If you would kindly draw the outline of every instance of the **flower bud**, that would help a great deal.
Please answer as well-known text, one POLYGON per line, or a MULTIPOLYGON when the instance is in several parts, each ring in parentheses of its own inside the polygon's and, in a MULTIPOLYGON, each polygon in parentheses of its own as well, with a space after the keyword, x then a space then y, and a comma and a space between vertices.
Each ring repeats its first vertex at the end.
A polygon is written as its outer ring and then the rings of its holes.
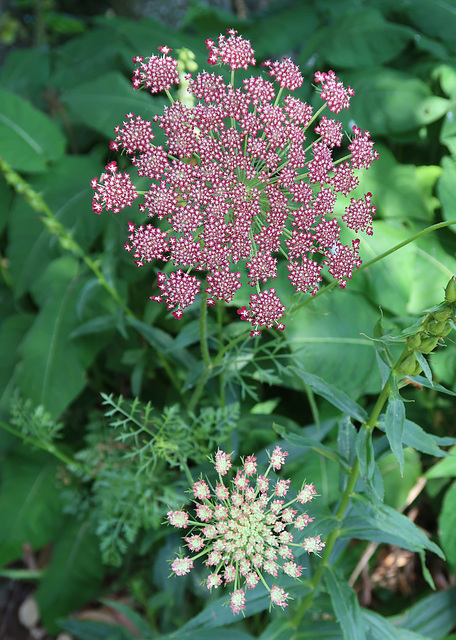
POLYGON ((446 322, 444 326, 444 327, 439 335, 441 336, 439 337, 444 337, 448 335, 452 329, 453 328, 450 322, 446 322))
POLYGON ((445 300, 450 303, 452 303, 452 304, 456 302, 456 279, 453 275, 451 279, 448 283, 445 290, 445 300))
POLYGON ((424 338, 421 343, 419 350, 420 351, 425 354, 429 354, 430 353, 434 350, 437 345, 439 338, 440 337, 436 337, 430 336, 425 338, 424 338))
POLYGON ((414 354, 412 354, 405 358, 399 366, 398 371, 400 374, 409 375, 414 375, 414 372, 418 363, 414 354))
POLYGON ((416 349, 420 346, 421 342, 421 334, 417 333, 417 334, 412 335, 407 338, 407 345, 408 345, 410 349, 416 349))
POLYGON ((436 310, 432 315, 434 320, 438 322, 443 322, 447 320, 449 320, 448 319, 452 313, 451 307, 447 306, 441 308, 436 310))
POLYGON ((419 375, 421 373, 422 369, 421 365, 417 362, 416 365, 415 369, 412 374, 409 375, 415 376, 419 375))
POLYGON ((433 320, 428 323, 427 329, 428 333, 434 336, 438 336, 442 335, 442 331, 443 331, 447 323, 445 322, 439 322, 435 320, 433 320))

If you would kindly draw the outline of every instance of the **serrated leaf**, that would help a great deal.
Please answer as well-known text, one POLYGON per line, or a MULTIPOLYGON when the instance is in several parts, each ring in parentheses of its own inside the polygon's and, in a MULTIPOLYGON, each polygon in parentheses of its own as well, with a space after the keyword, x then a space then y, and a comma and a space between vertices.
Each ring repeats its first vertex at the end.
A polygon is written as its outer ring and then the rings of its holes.
POLYGON ((28 543, 35 551, 52 540, 60 527, 62 519, 61 512, 60 491, 56 485, 57 464, 51 456, 41 452, 19 449, 8 453, 3 463, 2 482, 0 489, 0 567, 23 556, 23 544, 28 543))
POLYGON ((46 570, 36 593, 37 602, 39 606, 43 622, 51 633, 56 633, 59 629, 57 619, 72 612, 93 598, 97 593, 103 579, 103 567, 101 561, 99 549, 99 541, 91 531, 88 522, 82 522, 68 518, 63 527, 59 527, 59 533, 54 543, 51 561, 46 570))
POLYGON ((395 393, 389 396, 384 421, 385 431, 392 451, 398 462, 401 474, 403 474, 404 457, 403 450, 403 438, 405 418, 405 407, 404 402, 400 396, 395 393))
POLYGON ((45 114, 34 107, 28 102, 19 96, 5 89, 0 89, 0 156, 15 170, 23 172, 41 172, 46 170, 52 162, 59 160, 64 153, 65 139, 58 126, 45 114))
POLYGON ((341 626, 344 640, 366 640, 366 636, 361 611, 356 593, 338 573, 335 568, 327 565, 324 568, 324 578, 331 600, 334 611, 338 621, 341 626))
POLYGON ((320 377, 293 366, 288 369, 296 374, 300 378, 309 386, 313 389, 314 392, 323 397, 334 406, 343 412, 361 422, 367 421, 367 414, 365 410, 345 393, 333 385, 327 382, 320 377))

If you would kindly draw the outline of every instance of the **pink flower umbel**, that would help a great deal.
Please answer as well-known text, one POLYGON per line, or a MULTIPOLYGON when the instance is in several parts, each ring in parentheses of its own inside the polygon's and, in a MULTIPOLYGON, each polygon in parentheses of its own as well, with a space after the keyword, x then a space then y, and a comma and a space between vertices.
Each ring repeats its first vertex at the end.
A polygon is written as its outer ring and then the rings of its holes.
POLYGON ((126 153, 140 178, 150 180, 145 192, 138 193, 128 173, 119 173, 115 162, 110 163, 100 179, 93 179, 93 211, 99 214, 104 210, 120 211, 142 195, 139 210, 153 220, 145 225, 128 225, 128 239, 124 246, 139 268, 158 262, 158 283, 151 300, 164 303, 177 320, 201 293, 210 307, 221 301, 230 304, 241 287, 252 287, 249 303, 238 310, 240 319, 251 324, 250 336, 257 336, 265 329, 284 330, 285 307, 272 283, 282 269, 295 291, 316 295, 323 278, 333 277, 343 289, 361 263, 358 238, 345 245, 340 238, 343 224, 354 233, 372 234, 372 219, 376 211, 371 194, 353 194, 359 183, 358 170, 367 170, 378 157, 369 133, 355 125, 343 151, 343 125, 330 116, 348 108, 355 92, 331 71, 314 74, 323 106, 317 111, 292 94, 304 82, 298 66, 290 58, 264 62, 259 73, 235 85, 234 78, 237 69, 248 69, 256 64, 252 44, 231 28, 226 34, 206 41, 209 63, 215 71, 186 76, 187 101, 173 101, 170 91, 180 85, 177 61, 168 46, 158 47, 159 55, 134 57, 133 88, 165 93, 172 103, 150 121, 130 112, 116 129, 110 150, 126 153), (230 70, 229 82, 218 72, 224 64, 230 70), (154 141, 159 129, 166 144, 157 146, 154 141))
POLYGON ((168 523, 179 529, 190 529, 184 540, 192 557, 185 556, 182 551, 171 563, 172 572, 180 577, 190 571, 196 559, 201 559, 211 571, 205 583, 208 590, 232 583, 230 605, 234 615, 245 610, 246 591, 254 589, 260 581, 269 591, 271 604, 285 608, 290 595, 276 584, 269 585, 268 575, 277 578, 281 572, 298 580, 302 573, 302 567, 294 562, 293 548, 298 548, 309 553, 318 553, 325 546, 318 536, 294 541, 296 537, 312 520, 307 514, 291 507, 311 501, 316 494, 313 484, 304 484, 295 499, 286 500, 290 485, 290 480, 268 478, 271 472, 280 469, 285 463, 286 452, 277 446, 269 457, 270 463, 264 475, 257 474, 256 456, 248 456, 231 480, 225 484, 224 478, 231 467, 231 455, 219 450, 215 455, 214 466, 218 474, 218 480, 215 490, 208 481, 202 479, 194 483, 192 489, 194 507, 193 515, 182 510, 167 512, 168 523))

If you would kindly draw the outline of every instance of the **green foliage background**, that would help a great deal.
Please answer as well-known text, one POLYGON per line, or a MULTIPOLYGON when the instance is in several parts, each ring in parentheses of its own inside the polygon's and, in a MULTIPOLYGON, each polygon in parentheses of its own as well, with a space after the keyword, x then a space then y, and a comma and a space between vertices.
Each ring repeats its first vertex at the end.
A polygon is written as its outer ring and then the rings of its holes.
MULTIPOLYGON (((455 588, 433 593, 421 577, 401 601, 380 590, 373 610, 362 608, 347 581, 362 552, 348 540, 378 541, 419 552, 444 550, 447 561, 432 560, 451 583, 456 569, 455 489, 456 465, 444 452, 456 436, 453 396, 438 394, 434 389, 404 390, 408 422, 393 451, 399 460, 404 449, 403 478, 391 460, 385 435, 362 443, 347 415, 359 419, 348 399, 365 412, 382 386, 372 334, 381 307, 386 331, 401 331, 443 298, 444 287, 456 270, 455 225, 426 234, 355 275, 345 291, 333 290, 307 305, 307 296, 291 299, 283 273, 275 286, 291 313, 282 343, 266 335, 255 352, 252 341, 237 340, 244 328, 233 307, 220 311, 232 348, 221 355, 198 398, 194 393, 205 371, 199 348, 199 310, 189 310, 180 324, 171 320, 165 309, 148 301, 155 279, 154 268, 137 270, 123 250, 128 219, 140 220, 137 213, 95 216, 91 211, 91 181, 113 157, 107 148, 115 127, 129 111, 149 119, 163 110, 164 98, 131 91, 131 57, 154 54, 159 45, 193 50, 200 71, 207 66, 203 41, 233 26, 252 42, 258 61, 293 54, 306 79, 296 96, 314 103, 313 72, 331 68, 357 91, 349 113, 339 115, 347 132, 354 123, 372 133, 381 158, 360 180, 359 192, 371 191, 378 209, 372 237, 362 239, 361 254, 365 263, 437 223, 456 219, 456 5, 453 0, 317 0, 271 4, 265 11, 244 21, 194 3, 181 30, 175 31, 149 19, 138 21, 99 15, 77 33, 47 48, 26 47, 10 51, 0 71, 0 158, 12 169, 0 175, 0 422, 0 560, 5 569, 20 560, 25 541, 36 550, 51 542, 54 553, 36 591, 44 622, 52 633, 63 627, 79 638, 130 637, 95 624, 57 621, 107 591, 107 584, 129 589, 145 617, 126 612, 143 637, 212 638, 214 625, 220 638, 290 638, 295 629, 286 618, 266 614, 268 596, 259 588, 249 595, 245 622, 235 622, 220 598, 209 597, 195 581, 170 579, 167 561, 178 548, 178 538, 160 525, 168 507, 176 508, 186 502, 184 466, 188 463, 196 475, 207 468, 207 455, 229 438, 233 450, 242 455, 265 450, 284 433, 294 466, 289 473, 300 483, 303 468, 322 494, 315 512, 315 532, 327 535, 335 528, 333 512, 342 494, 343 465, 351 466, 356 452, 374 494, 381 483, 385 501, 373 508, 361 492, 344 524, 333 563, 323 569, 326 588, 296 638, 450 639, 456 621, 455 588), (417 502, 431 541, 408 526, 397 510, 405 508, 406 495, 423 473, 428 484, 417 502), (338 404, 332 384, 346 394, 338 404)), ((434 380, 456 393, 456 346, 450 339, 431 356, 434 380)), ((297 602, 309 592, 308 580, 289 588, 297 602)), ((218 330, 215 319, 209 316, 210 349, 215 353, 218 330)))

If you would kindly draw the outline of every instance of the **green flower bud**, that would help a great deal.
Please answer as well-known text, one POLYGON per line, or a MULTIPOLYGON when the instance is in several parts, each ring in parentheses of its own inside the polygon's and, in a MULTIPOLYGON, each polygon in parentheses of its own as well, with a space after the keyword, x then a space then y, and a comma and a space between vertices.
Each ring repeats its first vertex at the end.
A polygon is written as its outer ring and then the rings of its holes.
POLYGON ((429 354, 430 353, 434 350, 437 345, 439 338, 440 337, 436 337, 430 336, 423 339, 420 346, 419 351, 425 354, 429 354))
POLYGON ((398 368, 398 373, 406 375, 414 375, 413 371, 414 372, 418 363, 414 354, 412 354, 405 358, 401 363, 398 368))
POLYGON ((455 276, 452 276, 451 280, 449 282, 446 287, 445 292, 445 300, 450 303, 452 304, 456 302, 456 280, 455 276))
POLYGON ((450 322, 446 322, 443 329, 440 334, 440 337, 443 337, 448 335, 452 329, 452 326, 450 322))
POLYGON ((443 331, 447 323, 445 322, 438 322, 435 320, 433 320, 428 323, 427 329, 428 333, 435 336, 439 336, 442 335, 442 331, 443 331))
POLYGON ((421 365, 417 362, 414 372, 411 374, 409 375, 415 376, 419 375, 421 373, 422 369, 421 365))
POLYGON ((412 349, 416 349, 420 346, 421 342, 421 335, 420 333, 409 336, 407 339, 407 345, 412 349))
POLYGON ((432 315, 435 321, 439 322, 443 322, 447 320, 450 316, 452 313, 451 307, 447 306, 442 308, 435 311, 432 315))

